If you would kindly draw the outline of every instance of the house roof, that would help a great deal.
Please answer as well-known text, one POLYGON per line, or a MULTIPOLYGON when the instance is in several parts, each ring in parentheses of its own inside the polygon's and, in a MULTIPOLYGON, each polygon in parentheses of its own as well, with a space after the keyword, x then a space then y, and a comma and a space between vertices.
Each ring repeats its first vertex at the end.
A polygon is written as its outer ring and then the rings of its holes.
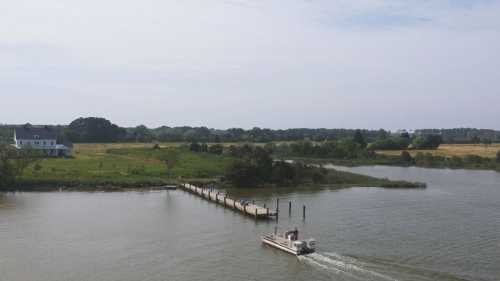
POLYGON ((21 127, 15 128, 15 132, 17 140, 18 139, 27 139, 31 140, 38 139, 55 139, 57 138, 57 134, 55 130, 48 127, 30 127, 25 126, 21 127))

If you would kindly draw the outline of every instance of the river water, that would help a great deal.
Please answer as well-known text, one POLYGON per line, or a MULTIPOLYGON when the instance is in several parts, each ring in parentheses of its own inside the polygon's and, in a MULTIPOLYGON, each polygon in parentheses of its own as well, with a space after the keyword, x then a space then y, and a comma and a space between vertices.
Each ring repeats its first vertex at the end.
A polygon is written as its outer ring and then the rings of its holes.
POLYGON ((298 258, 260 244, 259 235, 273 231, 277 221, 257 221, 182 191, 103 193, 81 193, 77 192, 0 194, 0 281, 31 280, 52 281, 85 280, 165 280, 169 281, 214 280, 485 280, 500 280, 500 173, 484 171, 444 170, 374 166, 343 169, 371 175, 397 179, 428 182, 428 188, 424 190, 382 189, 376 188, 322 189, 276 189, 240 190, 232 193, 275 208, 275 198, 280 197, 280 215, 278 224, 281 229, 297 226, 305 236, 316 238, 318 251, 314 254, 298 258), (306 220, 302 221, 302 204, 307 206, 306 220), (288 201, 292 201, 292 213, 288 212, 288 201))

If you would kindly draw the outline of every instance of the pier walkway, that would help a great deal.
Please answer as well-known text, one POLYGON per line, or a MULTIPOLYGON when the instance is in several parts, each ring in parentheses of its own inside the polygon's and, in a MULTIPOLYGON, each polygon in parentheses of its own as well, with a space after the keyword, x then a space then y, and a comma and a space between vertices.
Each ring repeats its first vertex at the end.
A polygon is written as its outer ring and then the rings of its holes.
POLYGON ((227 208, 233 209, 247 215, 255 217, 257 219, 269 219, 276 216, 277 213, 267 208, 250 203, 246 204, 234 199, 228 197, 223 193, 215 191, 208 189, 201 188, 190 184, 185 183, 180 185, 181 188, 208 200, 222 205, 227 208))

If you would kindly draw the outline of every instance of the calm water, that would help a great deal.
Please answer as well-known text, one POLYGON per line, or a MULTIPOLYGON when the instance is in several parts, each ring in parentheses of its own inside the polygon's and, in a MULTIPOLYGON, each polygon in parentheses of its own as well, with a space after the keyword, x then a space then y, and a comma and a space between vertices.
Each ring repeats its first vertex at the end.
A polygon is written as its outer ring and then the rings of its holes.
POLYGON ((297 226, 307 235, 318 239, 318 253, 306 257, 298 258, 262 245, 257 236, 274 230, 275 222, 258 222, 182 191, 136 193, 21 193, 0 195, 0 280, 10 281, 21 280, 121 280, 183 280, 432 280, 500 280, 500 173, 484 171, 441 170, 388 167, 361 167, 348 170, 397 179, 426 181, 429 187, 425 190, 392 190, 373 188, 355 188, 339 190, 278 190, 241 191, 237 194, 274 207, 276 195, 281 198, 279 227, 297 226), (303 223, 300 210, 302 204, 307 205, 307 219, 303 223), (292 215, 288 216, 288 200, 293 202, 292 215))

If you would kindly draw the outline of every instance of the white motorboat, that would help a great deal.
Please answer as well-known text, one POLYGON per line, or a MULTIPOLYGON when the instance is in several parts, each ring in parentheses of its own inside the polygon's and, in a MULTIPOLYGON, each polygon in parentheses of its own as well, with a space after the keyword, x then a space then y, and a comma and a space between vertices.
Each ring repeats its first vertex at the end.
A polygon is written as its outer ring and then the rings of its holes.
POLYGON ((311 253, 315 252, 315 239, 299 240, 299 233, 296 227, 294 230, 289 230, 282 234, 278 234, 276 228, 274 233, 269 235, 261 236, 262 242, 266 244, 284 251, 291 254, 298 255, 302 255, 311 253))

